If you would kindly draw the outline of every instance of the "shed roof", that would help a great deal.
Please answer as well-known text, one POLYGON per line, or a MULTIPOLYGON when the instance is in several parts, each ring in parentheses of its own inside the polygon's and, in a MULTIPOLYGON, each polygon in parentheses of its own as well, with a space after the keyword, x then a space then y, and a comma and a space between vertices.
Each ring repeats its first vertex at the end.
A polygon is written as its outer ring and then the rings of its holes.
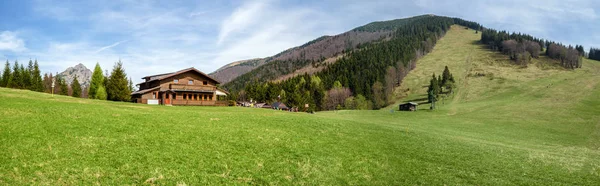
POLYGON ((274 102, 272 105, 273 108, 279 108, 281 109, 288 108, 284 103, 280 102, 274 102))
POLYGON ((410 104, 411 105, 418 105, 418 103, 412 102, 409 102, 401 104, 402 105, 410 104))

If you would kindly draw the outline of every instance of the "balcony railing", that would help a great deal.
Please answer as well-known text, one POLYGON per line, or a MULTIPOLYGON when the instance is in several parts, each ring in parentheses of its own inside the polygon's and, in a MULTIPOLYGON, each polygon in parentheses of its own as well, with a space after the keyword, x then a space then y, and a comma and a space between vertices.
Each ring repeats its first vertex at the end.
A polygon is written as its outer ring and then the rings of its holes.
POLYGON ((170 89, 175 90, 184 90, 195 91, 212 92, 216 91, 216 87, 214 86, 196 85, 178 84, 170 84, 169 87, 170 89))

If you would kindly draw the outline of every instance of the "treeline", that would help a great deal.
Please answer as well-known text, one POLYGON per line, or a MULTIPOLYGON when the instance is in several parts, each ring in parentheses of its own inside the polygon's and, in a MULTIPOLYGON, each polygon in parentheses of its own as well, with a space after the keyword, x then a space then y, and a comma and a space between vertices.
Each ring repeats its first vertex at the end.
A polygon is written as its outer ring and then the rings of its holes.
POLYGON ((540 54, 546 47, 546 55, 553 59, 559 60, 562 67, 572 69, 581 67, 581 58, 584 54, 583 46, 579 46, 574 47, 570 46, 566 46, 552 41, 548 41, 525 34, 517 33, 510 33, 506 31, 498 31, 491 29, 484 29, 480 40, 483 44, 487 44, 492 50, 496 50, 510 56, 510 59, 519 65, 526 66, 530 62, 532 58, 539 58, 540 54))
POLYGON ((12 65, 12 70, 9 62, 7 60, 5 65, 4 70, 0 79, 0 86, 5 87, 19 89, 27 89, 40 92, 44 91, 43 83, 40 74, 41 73, 39 67, 37 60, 34 62, 30 60, 28 65, 24 68, 23 64, 19 64, 18 61, 15 61, 13 67, 12 65))
POLYGON ((600 61, 600 49, 594 48, 590 48, 590 50, 588 54, 588 58, 591 59, 600 61))
MULTIPOLYGON (((311 75, 307 74, 288 79, 279 83, 263 82, 266 80, 251 80, 242 93, 243 97, 238 98, 252 99, 261 102, 271 102, 279 96, 285 101, 288 106, 295 106, 303 108, 305 103, 315 110, 330 110, 338 108, 363 109, 379 109, 394 101, 393 94, 394 87, 398 86, 409 71, 415 67, 415 61, 419 58, 432 50, 438 39, 444 35, 451 25, 460 24, 477 29, 482 27, 478 24, 466 21, 457 22, 454 18, 430 16, 411 23, 396 30, 392 39, 384 42, 369 43, 362 45, 360 49, 349 52, 344 57, 329 65, 322 71, 311 75), (272 91, 262 92, 266 89, 272 91)), ((231 92, 237 92, 234 88, 231 92)))
POLYGON ((117 101, 130 101, 130 95, 134 88, 131 79, 127 80, 126 74, 121 61, 117 62, 113 68, 112 73, 104 75, 100 66, 96 64, 90 85, 90 87, 82 87, 76 75, 69 86, 63 77, 57 74, 45 73, 42 78, 37 59, 34 63, 30 60, 27 68, 15 61, 13 66, 7 61, 0 77, 0 87, 20 89, 28 89, 33 91, 50 93, 81 98, 99 99, 117 101))

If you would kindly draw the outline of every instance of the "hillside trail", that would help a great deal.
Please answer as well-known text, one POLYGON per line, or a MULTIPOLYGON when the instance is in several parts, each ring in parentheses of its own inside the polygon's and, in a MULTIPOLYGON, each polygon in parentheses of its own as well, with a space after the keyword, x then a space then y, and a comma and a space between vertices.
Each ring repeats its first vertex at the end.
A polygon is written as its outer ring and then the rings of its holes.
POLYGON ((473 52, 476 48, 472 46, 473 47, 469 50, 468 54, 465 59, 464 68, 465 71, 462 76, 460 80, 460 85, 454 93, 455 94, 451 102, 449 111, 447 115, 454 115, 458 112, 457 111, 456 105, 462 100, 465 94, 464 88, 465 90, 468 86, 468 76, 470 73, 472 69, 472 58, 473 52))

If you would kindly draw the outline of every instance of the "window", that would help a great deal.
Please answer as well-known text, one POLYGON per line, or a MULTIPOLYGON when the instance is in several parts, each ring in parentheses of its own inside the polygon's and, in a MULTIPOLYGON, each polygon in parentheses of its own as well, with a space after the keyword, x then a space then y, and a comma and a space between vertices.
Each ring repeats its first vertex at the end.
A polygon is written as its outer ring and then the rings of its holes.
POLYGON ((183 94, 183 99, 186 100, 187 98, 187 94, 183 94))
POLYGON ((207 81, 203 81, 203 85, 208 85, 207 81))
POLYGON ((173 93, 172 95, 172 99, 174 99, 175 101, 176 97, 176 93, 173 93))
POLYGON ((194 94, 194 100, 198 100, 198 95, 196 94, 194 94))
POLYGON ((213 96, 211 95, 209 95, 209 100, 212 100, 213 98, 213 96))
POLYGON ((204 100, 207 100, 207 95, 204 95, 204 100))
POLYGON ((157 93, 153 92, 152 97, 152 99, 156 99, 156 94, 157 93))
POLYGON ((193 85, 193 80, 189 80, 188 83, 189 85, 193 85))
POLYGON ((178 83, 178 79, 174 79, 173 81, 174 83, 178 83))

